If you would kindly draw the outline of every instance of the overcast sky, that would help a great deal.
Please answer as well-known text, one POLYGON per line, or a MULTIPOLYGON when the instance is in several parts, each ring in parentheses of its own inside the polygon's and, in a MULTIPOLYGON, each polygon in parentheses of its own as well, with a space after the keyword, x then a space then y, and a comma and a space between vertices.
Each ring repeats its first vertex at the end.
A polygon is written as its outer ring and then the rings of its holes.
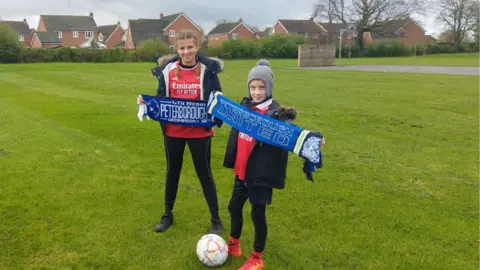
MULTIPOLYGON (((242 0, 238 1, 226 0, 145 0, 0 0, 0 19, 5 20, 22 20, 26 18, 31 28, 37 28, 40 14, 59 15, 88 15, 92 10, 97 25, 115 24, 119 20, 125 29, 129 19, 146 18, 158 18, 162 11, 165 15, 182 12, 203 28, 206 34, 215 26, 215 22, 222 19, 233 20, 243 17, 244 22, 249 25, 259 27, 261 31, 266 27, 272 26, 277 19, 309 19, 313 5, 317 0, 242 0)), ((442 29, 434 22, 433 18, 415 16, 414 18, 420 20, 421 25, 427 30, 427 34, 433 34, 438 35, 442 29)))

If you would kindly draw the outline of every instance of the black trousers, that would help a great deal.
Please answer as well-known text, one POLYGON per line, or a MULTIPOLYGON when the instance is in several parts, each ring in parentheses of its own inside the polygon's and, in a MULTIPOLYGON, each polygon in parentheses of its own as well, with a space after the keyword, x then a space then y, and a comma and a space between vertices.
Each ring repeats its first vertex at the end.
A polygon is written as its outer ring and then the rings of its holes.
POLYGON ((211 159, 211 137, 195 139, 177 138, 164 136, 164 140, 167 163, 166 183, 165 194, 165 214, 171 214, 173 209, 176 198, 181 170, 182 170, 185 146, 188 144, 196 172, 201 184, 202 190, 212 216, 212 220, 219 221, 218 196, 217 198, 216 186, 211 171, 210 163, 211 159))
POLYGON ((243 226, 243 208, 245 203, 249 198, 252 205, 251 213, 251 217, 254 227, 255 232, 254 249, 257 252, 263 252, 266 242, 267 234, 266 211, 266 205, 271 203, 272 195, 272 189, 268 188, 249 187, 242 181, 236 178, 234 187, 228 208, 231 216, 231 231, 230 236, 238 239, 240 238, 243 226))

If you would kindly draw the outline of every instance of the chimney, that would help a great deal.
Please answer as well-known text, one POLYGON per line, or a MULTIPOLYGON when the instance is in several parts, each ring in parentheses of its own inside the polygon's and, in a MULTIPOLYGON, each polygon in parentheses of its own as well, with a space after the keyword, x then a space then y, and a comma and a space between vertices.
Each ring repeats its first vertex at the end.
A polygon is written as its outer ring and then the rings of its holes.
POLYGON ((163 12, 161 13, 160 14, 160 18, 161 20, 164 16, 163 12))
POLYGON ((243 23, 243 18, 241 16, 239 19, 239 23, 243 23))
POLYGON ((27 21, 25 17, 23 21, 26 25, 27 23, 27 21))
POLYGON ((94 13, 93 15, 93 12, 90 12, 89 15, 91 17, 93 17, 94 13))
POLYGON ((121 24, 119 20, 117 23, 117 26, 121 24))

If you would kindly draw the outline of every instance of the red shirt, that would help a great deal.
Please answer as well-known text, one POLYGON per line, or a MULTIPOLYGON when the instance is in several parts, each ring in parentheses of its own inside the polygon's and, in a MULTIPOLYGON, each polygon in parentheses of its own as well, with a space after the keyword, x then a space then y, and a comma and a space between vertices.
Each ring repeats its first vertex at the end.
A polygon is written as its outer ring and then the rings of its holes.
MULTIPOLYGON (((246 168, 248 160, 253 149, 255 143, 255 139, 239 131, 237 143, 237 150, 234 169, 234 174, 241 180, 245 180, 246 168)), ((256 106, 252 107, 252 110, 256 111, 262 114, 266 114, 268 108, 272 101, 271 99, 256 106)))
MULTIPOLYGON (((198 65, 192 68, 186 68, 180 67, 180 77, 177 79, 175 74, 178 61, 170 67, 169 76, 169 96, 173 98, 177 98, 195 100, 199 100, 201 97, 202 86, 201 85, 200 78, 196 78, 197 69, 201 67, 198 65)), ((212 136, 214 135, 213 128, 208 131, 203 127, 196 127, 173 124, 165 124, 166 129, 165 134, 170 137, 185 138, 202 138, 212 136)))

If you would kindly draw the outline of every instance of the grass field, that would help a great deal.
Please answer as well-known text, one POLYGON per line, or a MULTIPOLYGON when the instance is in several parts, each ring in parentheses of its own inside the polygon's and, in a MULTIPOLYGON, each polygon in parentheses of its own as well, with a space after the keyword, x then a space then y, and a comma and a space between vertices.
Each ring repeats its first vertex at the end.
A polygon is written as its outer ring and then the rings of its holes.
MULTIPOLYGON (((308 182, 301 172, 301 159, 291 155, 286 190, 274 191, 273 204, 267 208, 268 236, 264 262, 267 269, 478 269, 479 241, 478 199, 479 79, 475 76, 299 70, 283 69, 296 61, 275 61, 270 62, 276 75, 274 96, 282 104, 295 106, 299 111, 297 123, 306 128, 321 131, 326 137, 324 156, 325 167, 315 174, 316 183, 308 182)), ((163 211, 165 156, 158 122, 138 122, 136 100, 138 93, 155 93, 157 82, 150 72, 151 64, 64 64, 0 65, 0 269, 84 269, 205 269, 195 257, 195 244, 209 227, 209 213, 187 149, 175 211, 175 225, 163 234, 155 234, 154 228, 163 211)), ((232 172, 221 167, 229 127, 218 128, 213 142, 212 165, 218 188, 221 211, 225 229, 221 236, 227 238, 230 223, 227 206, 233 182, 232 172)), ((246 94, 246 77, 255 61, 230 61, 221 77, 225 94, 236 101, 246 94)), ((242 244, 245 258, 229 259, 223 269, 237 269, 252 250, 253 231, 247 203, 242 244)))
POLYGON ((377 58, 371 57, 346 59, 342 58, 340 62, 337 58, 337 64, 346 65, 406 65, 439 66, 467 66, 476 67, 480 66, 479 62, 480 56, 478 53, 465 53, 463 54, 445 54, 431 55, 411 57, 385 57, 377 58))

